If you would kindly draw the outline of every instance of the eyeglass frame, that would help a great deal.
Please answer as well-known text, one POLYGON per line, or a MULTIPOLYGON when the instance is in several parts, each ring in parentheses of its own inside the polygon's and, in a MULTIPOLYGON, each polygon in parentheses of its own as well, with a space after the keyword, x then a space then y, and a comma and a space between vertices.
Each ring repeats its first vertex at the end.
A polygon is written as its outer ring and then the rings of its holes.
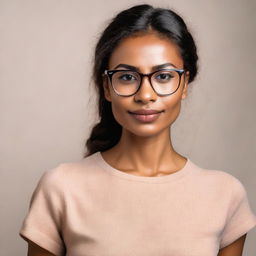
POLYGON ((134 95, 140 90, 142 83, 144 77, 148 77, 150 84, 155 93, 159 96, 168 96, 176 92, 179 88, 181 80, 181 77, 185 72, 187 70, 183 69, 171 68, 173 69, 162 69, 154 71, 150 73, 142 73, 137 71, 131 70, 118 69, 114 70, 104 70, 104 72, 102 75, 102 76, 106 75, 109 78, 110 82, 111 85, 116 94, 123 97, 129 97, 134 95), (140 77, 140 83, 137 90, 132 94, 128 95, 122 95, 117 92, 114 87, 112 83, 112 77, 114 73, 118 72, 121 71, 129 71, 137 73, 140 77), (174 92, 167 94, 161 94, 157 93, 153 86, 151 82, 151 77, 156 73, 160 71, 175 71, 178 73, 179 77, 179 83, 177 88, 174 92))

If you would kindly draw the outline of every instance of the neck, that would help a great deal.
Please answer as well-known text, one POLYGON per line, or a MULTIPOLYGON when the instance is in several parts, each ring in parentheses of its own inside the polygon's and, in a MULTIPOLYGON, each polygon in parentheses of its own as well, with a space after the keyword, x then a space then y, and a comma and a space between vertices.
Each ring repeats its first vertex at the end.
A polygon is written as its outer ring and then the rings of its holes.
POLYGON ((136 174, 142 176, 155 176, 160 174, 158 173, 168 174, 172 171, 176 171, 178 169, 182 166, 184 162, 184 158, 176 152, 173 148, 171 140, 170 132, 169 128, 156 135, 148 137, 138 136, 135 135, 126 130, 123 129, 122 134, 120 140, 117 145, 110 149, 105 155, 109 155, 109 160, 117 169, 136 174))

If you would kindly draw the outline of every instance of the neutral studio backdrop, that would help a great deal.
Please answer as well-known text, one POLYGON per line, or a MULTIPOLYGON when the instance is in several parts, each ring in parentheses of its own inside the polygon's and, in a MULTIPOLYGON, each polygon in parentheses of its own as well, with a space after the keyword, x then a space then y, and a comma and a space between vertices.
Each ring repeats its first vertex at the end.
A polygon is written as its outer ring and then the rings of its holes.
MULTIPOLYGON (((28 209, 30 197, 42 173, 60 163, 79 160, 83 155, 85 141, 93 124, 97 120, 95 98, 90 81, 93 49, 100 33, 111 18, 121 10, 145 2, 130 0, 87 1, 83 0, 0 0, 0 142, 0 256, 26 255, 27 243, 17 235, 28 209)), ((146 1, 155 6, 172 8, 184 18, 196 41, 200 60, 198 77, 190 86, 188 98, 183 103, 181 112, 172 129, 172 139, 176 150, 191 159, 201 167, 224 170, 238 178, 246 188, 252 211, 256 212, 255 191, 256 165, 255 161, 256 151, 256 122, 255 118, 256 100, 256 53, 255 48, 256 4, 255 0, 196 0, 192 1, 182 0, 154 1, 146 1)), ((244 250, 244 256, 256 255, 256 229, 248 233, 244 250)))

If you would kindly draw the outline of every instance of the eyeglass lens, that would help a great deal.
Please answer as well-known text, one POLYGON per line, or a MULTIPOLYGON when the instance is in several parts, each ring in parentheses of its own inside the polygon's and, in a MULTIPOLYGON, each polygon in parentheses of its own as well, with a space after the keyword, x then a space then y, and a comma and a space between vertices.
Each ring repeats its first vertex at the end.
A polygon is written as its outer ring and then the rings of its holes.
MULTIPOLYGON (((121 95, 130 95, 135 93, 140 85, 141 81, 141 79, 140 75, 136 72, 127 70, 128 71, 119 71, 114 73, 112 77, 112 84, 117 93, 121 95)), ((174 70, 162 70, 155 73, 151 76, 151 83, 155 91, 160 94, 170 94, 176 90, 178 88, 180 80, 180 76, 178 72, 174 70)))

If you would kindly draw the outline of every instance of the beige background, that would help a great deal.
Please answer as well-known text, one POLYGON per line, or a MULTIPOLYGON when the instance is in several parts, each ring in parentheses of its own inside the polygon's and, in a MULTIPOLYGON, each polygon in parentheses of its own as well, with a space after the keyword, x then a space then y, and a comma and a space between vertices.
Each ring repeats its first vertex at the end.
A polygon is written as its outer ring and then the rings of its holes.
MULTIPOLYGON (((109 19, 120 10, 142 2, 129 0, 88 1, 34 0, 27 1, 13 0, 0 0, 0 115, 1 126, 0 161, 1 165, 0 180, 0 255, 26 255, 27 244, 17 234, 27 211, 30 198, 38 180, 44 171, 54 167, 59 163, 78 160, 82 157, 84 144, 93 123, 98 118, 94 116, 95 104, 93 92, 89 86, 93 48, 100 33, 109 19)), ((245 185, 252 209, 256 214, 255 189, 256 124, 255 117, 256 98, 255 69, 256 64, 255 47, 256 5, 254 0, 219 0, 203 1, 169 0, 167 1, 147 1, 162 7, 171 7, 183 16, 194 36, 198 46, 200 61, 200 72, 196 81, 191 84, 189 97, 184 101, 182 111, 172 130, 172 136, 175 149, 202 167, 223 170, 237 177, 245 185)), ((255 241, 256 237, 256 230, 254 229, 248 234, 243 255, 253 256, 256 251, 255 241)))

